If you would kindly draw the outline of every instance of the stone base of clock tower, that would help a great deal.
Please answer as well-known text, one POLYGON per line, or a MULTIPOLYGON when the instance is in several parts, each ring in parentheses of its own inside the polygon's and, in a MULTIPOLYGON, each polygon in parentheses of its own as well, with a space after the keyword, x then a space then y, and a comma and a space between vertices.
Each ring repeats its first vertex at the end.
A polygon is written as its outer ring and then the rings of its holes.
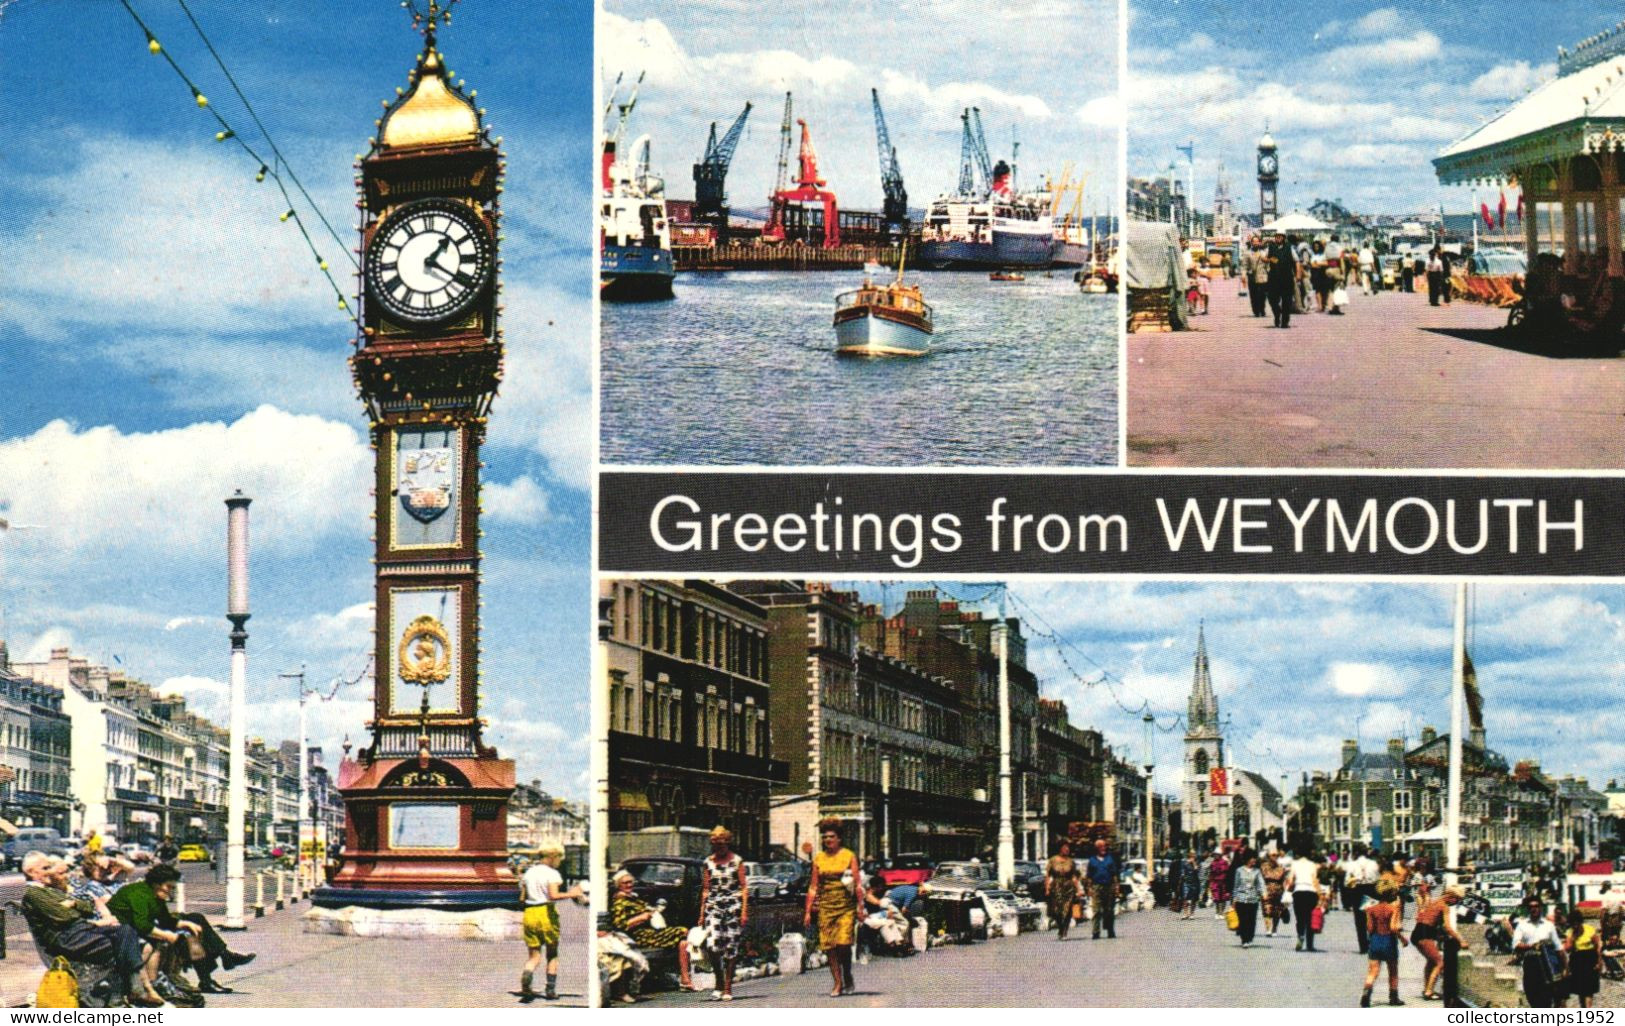
POLYGON ((377 759, 366 763, 346 760, 339 766, 338 789, 346 805, 346 841, 340 867, 325 886, 312 893, 317 908, 430 909, 459 912, 520 908, 517 877, 509 865, 506 835, 508 802, 515 787, 514 761, 491 758, 377 759))

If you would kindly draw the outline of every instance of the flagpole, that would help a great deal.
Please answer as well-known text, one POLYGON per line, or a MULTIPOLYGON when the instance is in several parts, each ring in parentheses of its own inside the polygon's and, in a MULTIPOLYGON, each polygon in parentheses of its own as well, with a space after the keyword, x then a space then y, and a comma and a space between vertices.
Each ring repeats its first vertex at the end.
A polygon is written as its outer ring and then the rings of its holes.
POLYGON ((1457 583, 1455 595, 1452 665, 1451 710, 1446 818, 1446 886, 1456 885, 1460 866, 1460 845, 1463 741, 1465 694, 1465 651, 1466 585, 1465 581, 1457 583))
POLYGON ((1473 215, 1473 244, 1475 255, 1479 247, 1479 234, 1478 225, 1480 213, 1479 206, 1476 195, 1476 186, 1471 191, 1471 204, 1473 215))

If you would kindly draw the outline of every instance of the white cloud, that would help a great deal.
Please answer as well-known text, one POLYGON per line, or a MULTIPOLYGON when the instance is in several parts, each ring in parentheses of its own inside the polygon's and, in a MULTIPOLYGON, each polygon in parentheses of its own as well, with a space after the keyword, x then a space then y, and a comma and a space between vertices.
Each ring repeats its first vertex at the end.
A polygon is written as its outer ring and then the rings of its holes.
POLYGON ((1093 98, 1077 108, 1076 114, 1080 122, 1089 126, 1105 128, 1114 128, 1122 124, 1124 113, 1120 97, 1114 94, 1093 98))
POLYGON ((1356 20, 1350 27, 1350 34, 1357 37, 1368 38, 1390 36, 1402 31, 1405 26, 1399 10, 1393 6, 1375 10, 1356 20))
POLYGON ((52 421, 31 435, 0 442, 0 499, 22 520, 41 526, 27 537, 29 544, 61 554, 123 548, 169 553, 224 552, 225 499, 238 487, 255 500, 250 514, 253 546, 281 553, 314 550, 324 538, 361 531, 371 474, 370 452, 353 428, 312 416, 292 415, 267 404, 229 424, 208 422, 148 433, 125 433, 112 426, 81 429, 63 420, 52 421))
POLYGON ((360 650, 368 644, 375 619, 373 602, 354 603, 334 613, 319 612, 294 623, 287 629, 304 643, 323 650, 342 652, 360 650))
POLYGON ((43 632, 24 647, 20 655, 11 654, 12 661, 31 663, 48 661, 54 648, 72 648, 74 644, 73 635, 66 628, 52 627, 43 632))
POLYGON ((1376 67, 1408 65, 1438 57, 1443 49, 1441 39, 1431 31, 1420 30, 1410 36, 1389 38, 1369 43, 1351 44, 1335 48, 1327 52, 1321 59, 1326 67, 1345 73, 1376 67))
POLYGON ((593 446, 590 309, 583 299, 552 287, 519 283, 504 288, 507 330, 504 380, 491 414, 491 443, 534 450, 543 456, 552 475, 565 485, 584 490, 588 487, 593 446))
POLYGON ((1366 663, 1338 662, 1328 667, 1327 675, 1332 688, 1340 695, 1363 698, 1392 692, 1394 681, 1391 671, 1381 665, 1366 663))
POLYGON ((1556 73, 1556 65, 1552 63, 1533 65, 1523 59, 1512 62, 1499 64, 1486 71, 1473 80, 1467 90, 1469 96, 1494 101, 1506 101, 1519 97, 1536 86, 1554 77, 1556 73))
POLYGON ((549 494, 537 484, 535 480, 528 476, 522 476, 507 484, 491 483, 483 485, 481 495, 487 517, 496 522, 538 523, 547 520, 550 515, 549 494))
POLYGON ((187 675, 165 679, 156 689, 158 694, 191 698, 195 696, 227 696, 230 692, 230 684, 207 677, 187 675))

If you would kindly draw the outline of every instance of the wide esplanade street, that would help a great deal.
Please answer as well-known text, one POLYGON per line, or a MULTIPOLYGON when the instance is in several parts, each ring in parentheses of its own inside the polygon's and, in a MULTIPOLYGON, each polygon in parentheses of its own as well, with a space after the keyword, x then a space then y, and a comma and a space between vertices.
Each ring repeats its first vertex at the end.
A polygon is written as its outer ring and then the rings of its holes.
POLYGON ((1294 314, 1288 330, 1274 329, 1269 314, 1255 319, 1237 279, 1212 279, 1210 314, 1192 316, 1193 332, 1136 332, 1127 337, 1127 463, 1138 466, 1339 467, 1364 468, 1616 468, 1625 464, 1625 360, 1615 354, 1577 349, 1558 355, 1534 351, 1530 341, 1497 329, 1506 323, 1506 310, 1461 301, 1432 308, 1424 293, 1383 292, 1371 297, 1353 288, 1346 315, 1294 314))

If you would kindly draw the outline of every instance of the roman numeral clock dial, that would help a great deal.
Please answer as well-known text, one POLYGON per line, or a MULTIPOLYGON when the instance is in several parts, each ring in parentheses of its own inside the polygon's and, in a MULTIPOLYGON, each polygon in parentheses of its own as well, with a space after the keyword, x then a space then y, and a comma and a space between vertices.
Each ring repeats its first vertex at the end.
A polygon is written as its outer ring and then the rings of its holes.
POLYGON ((451 322, 466 314, 485 292, 492 280, 494 267, 491 239, 481 219, 463 204, 441 200, 422 200, 404 206, 389 215, 373 236, 366 255, 366 281, 369 300, 379 305, 391 319, 413 327, 451 322))

